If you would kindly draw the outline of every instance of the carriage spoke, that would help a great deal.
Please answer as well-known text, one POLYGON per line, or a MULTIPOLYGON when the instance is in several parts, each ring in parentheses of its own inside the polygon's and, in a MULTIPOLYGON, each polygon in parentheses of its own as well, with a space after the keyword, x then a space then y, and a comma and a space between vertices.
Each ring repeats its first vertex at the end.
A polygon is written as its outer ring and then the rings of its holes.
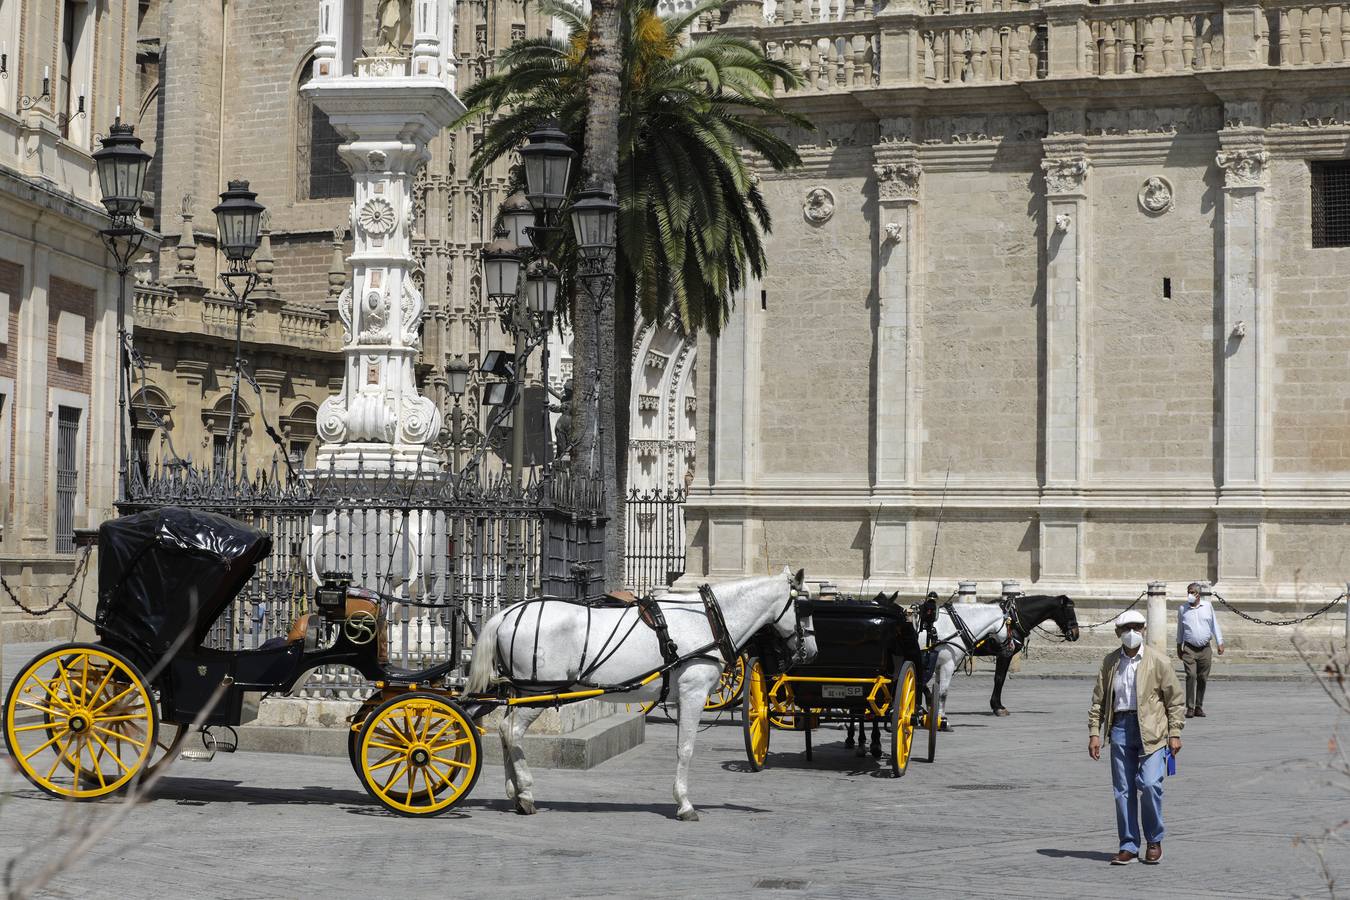
POLYGON ((58 722, 47 722, 30 725, 18 726, 13 729, 16 733, 43 729, 52 730, 63 726, 58 722))
POLYGON ((391 786, 408 767, 406 761, 399 767, 395 769, 391 776, 386 780, 381 789, 382 792, 387 794, 391 786))
MULTIPOLYGON (((122 761, 119 754, 114 752, 96 735, 91 735, 95 741, 97 741, 104 750, 106 750, 118 767, 128 772, 132 769, 122 761)), ((92 750, 91 752, 91 760, 92 758, 92 750)))
POLYGON ((471 738, 466 737, 446 744, 429 744, 429 749, 436 751, 449 749, 471 743, 471 738))
POLYGON ((69 733, 68 727, 60 733, 52 737, 35 749, 21 758, 26 762, 30 760, 40 752, 54 744, 64 736, 69 733))
POLYGON ((437 747, 436 742, 454 723, 453 719, 447 717, 444 724, 441 727, 432 737, 425 741, 434 749, 437 747))
POLYGON ((100 731, 117 739, 124 740, 144 750, 148 746, 146 742, 137 740, 125 735, 121 735, 117 732, 102 727, 96 724, 92 726, 95 731, 100 731))
POLYGON ((395 752, 402 753, 406 751, 406 747, 397 746, 378 742, 371 740, 367 746, 395 752))
POLYGON ((67 710, 58 711, 41 705, 25 699, 19 698, 15 702, 54 716, 63 716, 67 714, 67 710))
POLYGON ((135 689, 135 685, 130 685, 110 699, 91 711, 93 715, 97 715, 113 703, 130 693, 135 689))
POLYGON ((91 696, 97 698, 101 698, 104 688, 108 685, 113 673, 113 668, 110 666, 104 674, 98 686, 91 696))
POLYGON ((402 754, 385 757, 380 763, 369 766, 369 771, 377 771, 386 768, 403 760, 402 754))
POLYGON ((456 760, 450 760, 433 754, 430 759, 452 767, 464 769, 469 769, 473 767, 468 763, 461 762, 456 760))

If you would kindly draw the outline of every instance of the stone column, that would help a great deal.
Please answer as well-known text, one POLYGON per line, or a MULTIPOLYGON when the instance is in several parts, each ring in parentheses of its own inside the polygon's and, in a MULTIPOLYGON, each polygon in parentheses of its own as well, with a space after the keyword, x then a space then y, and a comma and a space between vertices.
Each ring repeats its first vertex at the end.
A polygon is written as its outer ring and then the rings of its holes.
POLYGON ((210 368, 209 362, 200 360, 179 359, 172 374, 181 382, 181 388, 177 393, 182 398, 175 413, 177 439, 174 450, 184 458, 190 457, 209 463, 211 456, 211 448, 203 443, 204 426, 202 418, 205 380, 210 368))
POLYGON ((49 549, 48 487, 52 483, 47 469, 49 329, 49 308, 48 301, 51 252, 45 242, 49 236, 39 231, 24 266, 19 298, 12 298, 10 303, 21 302, 17 334, 12 336, 13 346, 24 348, 18 359, 15 404, 11 421, 13 431, 12 462, 14 472, 12 525, 19 540, 19 555, 40 555, 49 549))
POLYGON ((1158 651, 1168 654, 1167 645, 1167 625, 1166 582, 1152 581, 1147 584, 1147 630, 1149 644, 1158 651))
POLYGON ((977 582, 973 581, 960 581, 958 584, 958 601, 964 603, 973 603, 977 602, 977 582))
POLYGON ((1266 219, 1265 197, 1268 156, 1258 130, 1241 127, 1220 132, 1220 149, 1216 161, 1223 174, 1221 316, 1221 330, 1218 335, 1222 372, 1222 476, 1219 493, 1218 579, 1256 581, 1261 575, 1261 544, 1260 497, 1264 476, 1266 427, 1264 350, 1266 313, 1264 260, 1266 219))
POLYGON ((1083 331, 1088 275, 1089 229, 1086 184, 1090 163, 1081 153, 1049 157, 1042 162, 1046 192, 1046 356, 1046 385, 1045 484, 1047 488, 1076 488, 1082 476, 1083 331))
MULTIPOLYGON (((740 490, 752 481, 758 433, 759 325, 756 314, 759 309, 760 282, 752 279, 737 298, 731 316, 713 343, 714 395, 712 407, 711 488, 716 493, 740 490)), ((744 508, 717 508, 710 511, 708 522, 708 574, 739 575, 747 572, 755 551, 750 522, 744 508)))

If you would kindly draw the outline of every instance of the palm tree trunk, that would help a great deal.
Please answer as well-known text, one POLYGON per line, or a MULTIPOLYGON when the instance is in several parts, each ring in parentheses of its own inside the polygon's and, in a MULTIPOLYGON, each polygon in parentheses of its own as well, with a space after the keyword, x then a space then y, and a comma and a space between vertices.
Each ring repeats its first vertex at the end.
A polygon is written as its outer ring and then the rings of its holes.
MULTIPOLYGON (((578 369, 591 369, 598 378, 598 401, 592 409, 583 410, 583 416, 595 416, 595 428, 589 420, 581 422, 584 445, 582 459, 597 460, 604 488, 606 520, 604 580, 608 589, 623 587, 623 502, 620 485, 623 481, 616 471, 615 344, 615 294, 612 280, 597 310, 586 302, 577 326, 598 337, 591 359, 577 359, 578 369), (599 447, 589 446, 594 436, 599 436, 599 447)), ((620 93, 620 65, 621 12, 619 0, 593 0, 591 7, 587 81, 588 104, 582 165, 593 184, 614 194, 617 170, 620 93)))

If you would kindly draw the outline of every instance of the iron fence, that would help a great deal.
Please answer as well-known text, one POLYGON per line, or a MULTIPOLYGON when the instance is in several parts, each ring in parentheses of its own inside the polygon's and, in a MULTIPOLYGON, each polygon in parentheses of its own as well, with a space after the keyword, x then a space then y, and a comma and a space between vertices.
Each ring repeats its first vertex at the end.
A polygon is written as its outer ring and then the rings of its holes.
POLYGON ((664 490, 655 488, 645 491, 635 489, 629 492, 626 504, 625 579, 629 588, 640 594, 650 592, 653 588, 668 587, 685 572, 685 528, 683 512, 685 495, 682 490, 664 490))
MULTIPOLYGON (((559 474, 518 487, 502 475, 410 471, 396 467, 358 465, 289 475, 278 468, 235 479, 223 467, 202 470, 191 465, 131 466, 127 499, 118 504, 122 514, 171 505, 218 512, 272 534, 273 551, 210 630, 209 645, 229 649, 255 648, 271 638, 286 636, 299 616, 313 611, 313 589, 324 572, 349 572, 354 584, 386 594, 390 661, 405 668, 421 668, 446 660, 459 648, 462 670, 478 626, 504 605, 524 596, 592 597, 602 584, 603 509, 599 484, 559 474)), ((305 690, 324 697, 365 694, 361 678, 350 670, 319 671, 305 690)))

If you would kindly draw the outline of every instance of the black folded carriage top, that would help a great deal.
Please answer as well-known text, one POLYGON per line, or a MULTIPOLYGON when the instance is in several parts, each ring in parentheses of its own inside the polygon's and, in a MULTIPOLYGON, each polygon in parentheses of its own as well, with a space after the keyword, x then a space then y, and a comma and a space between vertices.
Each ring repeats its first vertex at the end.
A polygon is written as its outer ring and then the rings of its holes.
POLYGON ((175 507, 166 507, 103 522, 99 532, 99 593, 95 624, 102 638, 130 644, 158 656, 170 648, 179 636, 187 633, 185 648, 196 647, 215 620, 251 577, 257 564, 271 552, 272 538, 266 533, 223 515, 175 507))

